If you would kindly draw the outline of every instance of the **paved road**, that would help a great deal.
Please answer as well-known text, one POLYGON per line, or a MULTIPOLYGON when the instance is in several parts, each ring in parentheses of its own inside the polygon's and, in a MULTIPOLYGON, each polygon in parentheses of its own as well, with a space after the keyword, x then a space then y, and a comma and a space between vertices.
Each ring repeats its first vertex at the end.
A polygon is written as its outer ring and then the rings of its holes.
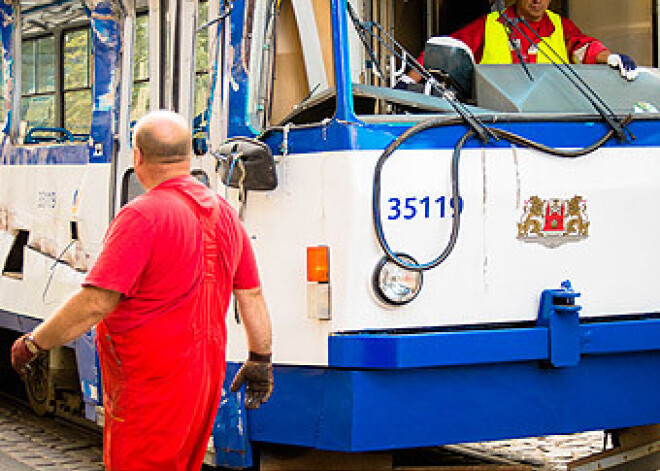
POLYGON ((32 469, 26 465, 19 462, 12 458, 8 455, 1 451, 0 452, 0 470, 5 471, 32 471, 32 469))
POLYGON ((0 470, 33 471, 103 471, 101 460, 102 439, 100 433, 90 433, 76 429, 70 425, 57 422, 51 418, 39 418, 30 411, 0 396, 0 470), (7 469, 3 466, 7 461, 7 469))

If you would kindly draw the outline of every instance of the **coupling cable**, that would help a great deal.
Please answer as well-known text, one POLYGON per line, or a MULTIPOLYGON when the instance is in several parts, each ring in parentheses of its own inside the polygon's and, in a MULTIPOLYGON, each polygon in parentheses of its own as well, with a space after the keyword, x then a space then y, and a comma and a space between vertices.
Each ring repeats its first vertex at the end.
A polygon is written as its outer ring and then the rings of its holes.
MULTIPOLYGON (((374 227, 378 242, 383 251, 389 259, 397 265, 405 269, 420 272, 432 269, 444 262, 454 249, 458 238, 461 220, 461 198, 459 186, 459 163, 462 150, 466 143, 477 133, 471 128, 463 135, 454 148, 451 163, 451 199, 454 210, 454 216, 449 240, 442 252, 434 259, 425 263, 413 263, 405 260, 397 255, 397 251, 392 249, 387 241, 382 224, 381 209, 381 173, 386 162, 396 150, 412 137, 424 131, 448 124, 446 118, 431 118, 417 124, 409 129, 391 143, 383 152, 377 162, 374 173, 372 195, 372 210, 374 227)), ((580 149, 570 151, 557 149, 531 140, 505 130, 489 127, 488 132, 512 144, 537 150, 558 157, 571 159, 581 157, 591 153, 603 146, 608 140, 617 133, 616 129, 610 128, 605 135, 593 144, 580 149)), ((632 120, 632 114, 620 121, 622 126, 628 125, 632 120)))

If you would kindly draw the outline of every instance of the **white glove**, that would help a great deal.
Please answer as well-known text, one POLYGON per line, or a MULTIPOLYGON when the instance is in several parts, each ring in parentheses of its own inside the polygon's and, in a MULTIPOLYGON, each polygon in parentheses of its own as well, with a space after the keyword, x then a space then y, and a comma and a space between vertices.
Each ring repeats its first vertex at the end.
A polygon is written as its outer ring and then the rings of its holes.
POLYGON ((610 54, 608 57, 607 62, 609 66, 619 69, 622 77, 629 81, 632 81, 636 79, 639 73, 636 64, 632 58, 624 54, 610 54))

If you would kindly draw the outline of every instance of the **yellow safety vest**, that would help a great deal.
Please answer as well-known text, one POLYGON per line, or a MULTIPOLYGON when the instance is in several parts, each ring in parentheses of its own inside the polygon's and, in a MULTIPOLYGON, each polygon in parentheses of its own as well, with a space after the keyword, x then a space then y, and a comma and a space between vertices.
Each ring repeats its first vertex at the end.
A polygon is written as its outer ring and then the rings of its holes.
MULTIPOLYGON (((499 12, 492 12, 487 16, 485 25, 484 38, 484 51, 480 64, 510 64, 513 62, 512 57, 513 52, 510 46, 506 28, 503 23, 499 21, 500 16, 499 12)), ((546 9, 547 14, 554 26, 554 32, 548 37, 544 37, 545 42, 568 63, 568 54, 565 43, 562 24, 560 16, 546 9)), ((545 63, 560 62, 555 54, 551 52, 545 44, 541 43, 537 45, 539 50, 537 54, 537 63, 545 63)), ((530 39, 536 40, 537 38, 530 35, 530 39)))

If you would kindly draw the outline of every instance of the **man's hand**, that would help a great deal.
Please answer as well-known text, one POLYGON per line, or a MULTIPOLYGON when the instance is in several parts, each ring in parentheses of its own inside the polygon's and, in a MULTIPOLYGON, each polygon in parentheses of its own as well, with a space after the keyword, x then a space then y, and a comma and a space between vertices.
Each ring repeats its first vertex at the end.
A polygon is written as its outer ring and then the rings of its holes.
POLYGON ((271 361, 271 355, 261 355, 250 351, 248 359, 239 370, 236 374, 230 387, 232 393, 238 392, 244 383, 246 384, 245 397, 245 409, 254 409, 258 408, 269 399, 274 386, 272 362, 271 361))
POLYGON ((637 66, 632 58, 624 54, 610 54, 607 59, 607 64, 614 68, 618 68, 620 72, 622 77, 629 81, 633 81, 637 78, 638 74, 637 66))
POLYGON ((13 367, 22 378, 25 378, 30 364, 39 355, 45 351, 33 341, 29 334, 25 334, 14 342, 11 352, 11 361, 13 367))

